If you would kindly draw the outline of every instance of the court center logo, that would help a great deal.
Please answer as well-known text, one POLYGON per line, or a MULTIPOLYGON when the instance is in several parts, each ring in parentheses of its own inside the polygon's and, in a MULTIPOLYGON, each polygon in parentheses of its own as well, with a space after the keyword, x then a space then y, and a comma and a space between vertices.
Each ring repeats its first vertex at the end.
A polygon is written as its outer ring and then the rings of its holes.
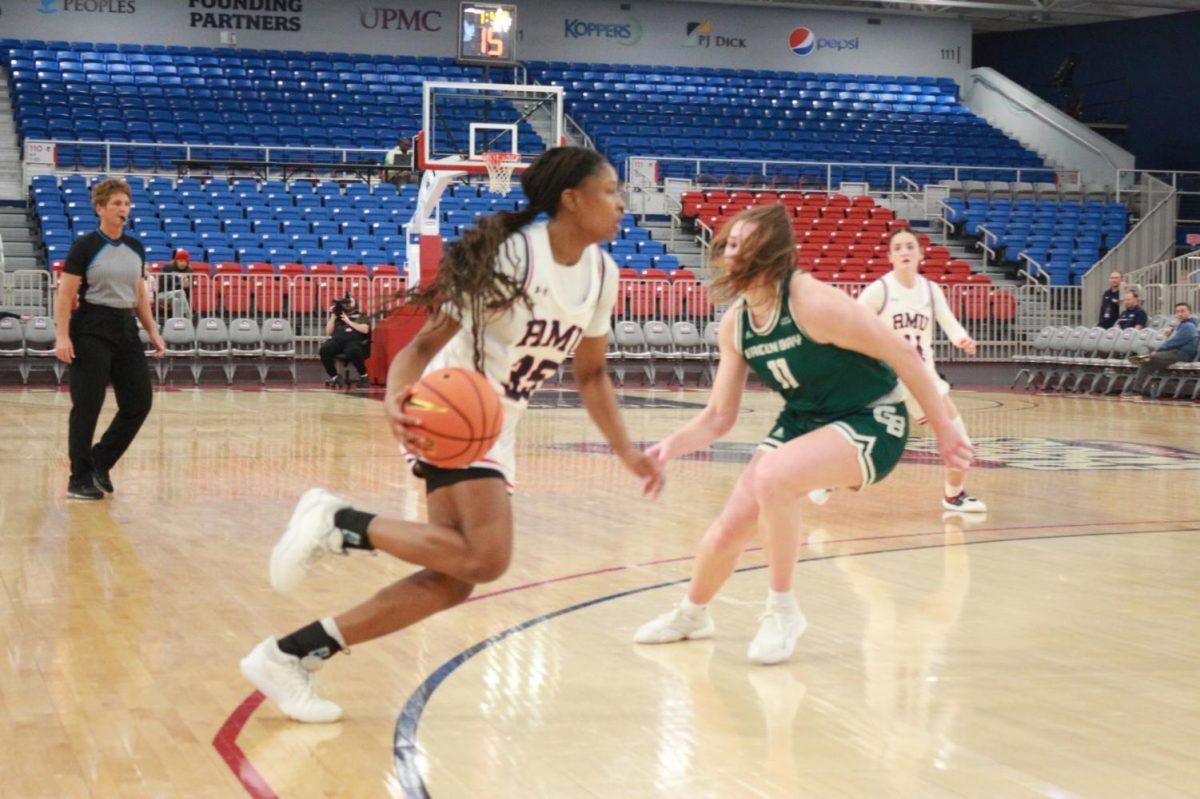
POLYGON ((625 15, 620 22, 597 21, 574 18, 564 18, 564 36, 569 39, 590 38, 598 38, 612 41, 619 45, 628 47, 636 45, 642 39, 643 31, 640 21, 632 15, 625 15))
POLYGON ((684 47, 708 48, 746 48, 746 39, 741 37, 722 35, 714 35, 714 25, 712 20, 708 19, 701 22, 687 22, 686 27, 684 47))

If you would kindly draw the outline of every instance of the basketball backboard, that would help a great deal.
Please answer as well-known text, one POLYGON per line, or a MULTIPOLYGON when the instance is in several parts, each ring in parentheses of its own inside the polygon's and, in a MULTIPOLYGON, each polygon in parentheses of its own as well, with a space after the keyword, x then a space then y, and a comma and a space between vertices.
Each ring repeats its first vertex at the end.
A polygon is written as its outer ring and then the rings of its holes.
POLYGON ((485 173, 484 154, 495 150, 519 155, 516 171, 523 171, 541 152, 564 143, 562 89, 558 86, 427 81, 423 85, 423 125, 417 152, 417 165, 420 170, 459 171, 473 173, 485 173))

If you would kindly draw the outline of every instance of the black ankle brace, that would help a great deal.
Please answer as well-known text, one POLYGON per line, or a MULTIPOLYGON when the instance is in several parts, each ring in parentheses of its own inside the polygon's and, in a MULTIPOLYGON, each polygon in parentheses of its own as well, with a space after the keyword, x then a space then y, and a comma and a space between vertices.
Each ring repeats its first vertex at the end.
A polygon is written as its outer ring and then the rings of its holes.
POLYGON ((343 508, 334 513, 334 525, 343 533, 343 547, 354 549, 373 550, 374 548, 369 539, 368 528, 375 515, 350 508, 343 508))
POLYGON ((343 648, 339 642, 328 634, 320 621, 316 621, 278 640, 279 650, 302 659, 315 656, 323 660, 331 657, 343 648))

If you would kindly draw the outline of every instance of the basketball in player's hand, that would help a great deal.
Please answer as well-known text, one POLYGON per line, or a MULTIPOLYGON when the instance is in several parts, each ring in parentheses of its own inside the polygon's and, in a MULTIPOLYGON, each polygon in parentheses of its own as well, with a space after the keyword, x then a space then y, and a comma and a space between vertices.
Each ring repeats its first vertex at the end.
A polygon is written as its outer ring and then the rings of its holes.
POLYGON ((402 413, 421 420, 421 425, 415 428, 428 443, 427 448, 413 451, 422 460, 441 468, 462 468, 479 459, 491 449, 500 434, 503 420, 503 413, 499 397, 485 377, 477 372, 461 368, 448 368, 429 373, 415 384, 402 403, 402 413))

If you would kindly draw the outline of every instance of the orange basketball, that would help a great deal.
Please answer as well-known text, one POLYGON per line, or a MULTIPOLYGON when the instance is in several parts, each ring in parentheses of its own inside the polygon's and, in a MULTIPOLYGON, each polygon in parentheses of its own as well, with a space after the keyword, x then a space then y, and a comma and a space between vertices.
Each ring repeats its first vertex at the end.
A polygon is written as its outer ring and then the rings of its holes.
POLYGON ((417 433, 431 441, 429 448, 417 453, 422 460, 442 468, 462 468, 479 459, 491 449, 501 433, 503 414, 499 397, 484 376, 475 371, 461 368, 446 368, 427 374, 415 385, 402 406, 406 414, 423 420, 417 433))

